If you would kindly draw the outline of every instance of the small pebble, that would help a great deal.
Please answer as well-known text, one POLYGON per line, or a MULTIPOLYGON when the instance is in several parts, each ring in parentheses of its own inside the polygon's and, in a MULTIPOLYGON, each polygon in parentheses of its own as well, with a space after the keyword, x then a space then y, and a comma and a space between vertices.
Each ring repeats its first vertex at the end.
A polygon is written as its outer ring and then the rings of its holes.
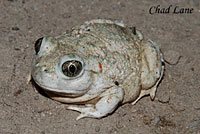
POLYGON ((64 13, 63 15, 62 13, 62 17, 66 19, 66 18, 70 18, 71 16, 72 15, 68 13, 64 13))
POLYGON ((119 129, 123 128, 123 125, 121 121, 119 121, 116 123, 116 127, 119 129))
POLYGON ((200 133, 200 118, 194 120, 189 124, 188 129, 190 132, 198 132, 199 131, 200 133))
POLYGON ((184 104, 179 102, 180 103, 176 102, 178 103, 172 103, 170 104, 170 108, 176 112, 180 112, 185 111, 185 109, 184 104))
POLYGON ((41 116, 44 117, 45 117, 45 113, 41 113, 41 116))
POLYGON ((112 134, 110 133, 114 134, 117 133, 117 129, 113 127, 109 129, 108 132, 108 133, 112 134))
POLYGON ((17 31, 21 29, 18 27, 12 27, 12 28, 13 31, 17 31))
POLYGON ((164 85, 163 83, 163 87, 159 88, 159 90, 157 94, 157 97, 156 97, 158 100, 158 102, 163 103, 169 103, 170 99, 170 90, 168 85, 166 84, 164 85))
POLYGON ((146 125, 150 125, 151 123, 151 118, 148 116, 144 116, 143 119, 143 123, 146 125))
POLYGON ((95 127, 95 132, 99 132, 100 131, 100 127, 98 126, 95 127))
POLYGON ((169 62, 171 64, 176 64, 179 60, 180 56, 179 52, 172 50, 168 50, 164 52, 164 57, 165 61, 169 62))
POLYGON ((35 100, 39 100, 39 96, 35 96, 34 99, 35 100))
POLYGON ((160 116, 157 116, 153 119, 152 124, 154 126, 156 126, 160 121, 160 116))
POLYGON ((158 96, 158 101, 162 103, 168 103, 170 100, 170 96, 169 91, 162 91, 164 92, 160 92, 158 96))
POLYGON ((9 36, 8 39, 10 43, 12 43, 17 40, 16 39, 14 36, 9 36))
POLYGON ((21 92, 22 94, 22 90, 18 89, 20 90, 16 90, 18 91, 14 92, 14 96, 18 96, 21 92))

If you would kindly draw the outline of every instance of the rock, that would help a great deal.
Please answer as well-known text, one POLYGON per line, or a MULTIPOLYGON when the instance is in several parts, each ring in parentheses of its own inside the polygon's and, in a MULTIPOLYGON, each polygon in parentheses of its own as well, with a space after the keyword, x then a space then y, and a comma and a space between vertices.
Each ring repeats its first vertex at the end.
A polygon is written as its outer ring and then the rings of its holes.
POLYGON ((169 91, 162 91, 164 92, 160 92, 158 95, 158 101, 162 103, 169 103, 170 99, 170 96, 169 91))
POLYGON ((117 121, 116 126, 118 129, 124 128, 123 127, 123 123, 121 121, 117 121))
POLYGON ((165 86, 163 83, 162 87, 160 87, 157 93, 157 97, 156 97, 158 101, 158 102, 163 103, 169 103, 170 99, 170 91, 169 86, 165 84, 165 86))
POLYGON ((177 64, 180 58, 180 56, 179 52, 172 50, 168 50, 164 52, 164 58, 167 63, 172 64, 177 64))
POLYGON ((188 131, 193 133, 194 132, 200 132, 200 118, 196 119, 194 119, 188 126, 188 131))
POLYGON ((98 126, 95 127, 95 132, 99 132, 100 131, 100 127, 98 126))
POLYGON ((160 116, 156 116, 151 123, 154 127, 155 126, 159 123, 161 119, 160 120, 160 116))
POLYGON ((20 28, 16 26, 11 28, 13 29, 11 30, 15 31, 19 31, 20 29, 20 28))

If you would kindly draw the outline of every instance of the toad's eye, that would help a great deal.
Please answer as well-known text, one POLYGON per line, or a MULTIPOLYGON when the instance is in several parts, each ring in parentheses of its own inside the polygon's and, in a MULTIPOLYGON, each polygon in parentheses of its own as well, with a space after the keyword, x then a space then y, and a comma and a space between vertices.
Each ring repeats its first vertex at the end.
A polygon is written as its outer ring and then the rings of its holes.
POLYGON ((62 70, 63 74, 69 77, 75 77, 79 75, 82 70, 82 63, 80 61, 72 60, 71 61, 67 61, 62 64, 62 70))
POLYGON ((44 37, 40 38, 35 42, 35 47, 34 45, 36 54, 37 56, 37 54, 40 50, 40 49, 42 42, 43 38, 44 37))

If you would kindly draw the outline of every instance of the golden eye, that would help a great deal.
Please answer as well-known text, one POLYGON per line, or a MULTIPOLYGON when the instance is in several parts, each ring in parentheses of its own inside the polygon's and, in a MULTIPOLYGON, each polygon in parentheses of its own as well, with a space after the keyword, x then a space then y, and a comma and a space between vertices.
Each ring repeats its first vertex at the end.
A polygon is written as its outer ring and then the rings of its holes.
POLYGON ((36 41, 34 46, 35 48, 36 56, 37 54, 40 50, 40 49, 42 42, 43 38, 44 37, 40 38, 36 41))
POLYGON ((63 74, 69 77, 75 77, 79 75, 82 69, 82 63, 78 61, 74 60, 70 60, 72 61, 67 61, 63 63, 62 68, 62 70, 63 74))

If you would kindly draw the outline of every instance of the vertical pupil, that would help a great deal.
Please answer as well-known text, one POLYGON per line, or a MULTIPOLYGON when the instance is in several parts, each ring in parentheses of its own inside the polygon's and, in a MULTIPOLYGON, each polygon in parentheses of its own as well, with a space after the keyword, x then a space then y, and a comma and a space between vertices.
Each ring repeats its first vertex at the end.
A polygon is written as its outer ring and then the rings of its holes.
POLYGON ((69 61, 67 61, 63 63, 62 68, 62 70, 63 74, 69 77, 75 77, 79 75, 82 69, 82 65, 81 62, 73 60, 69 61))
POLYGON ((77 68, 73 65, 71 65, 69 66, 69 70, 71 73, 75 73, 76 69, 77 68))

